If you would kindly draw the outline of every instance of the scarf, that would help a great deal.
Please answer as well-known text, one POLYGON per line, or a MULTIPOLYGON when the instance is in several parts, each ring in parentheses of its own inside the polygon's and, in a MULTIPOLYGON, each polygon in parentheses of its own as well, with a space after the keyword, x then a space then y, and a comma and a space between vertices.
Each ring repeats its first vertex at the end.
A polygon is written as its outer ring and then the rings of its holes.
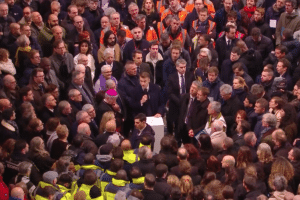
POLYGON ((31 47, 29 46, 25 47, 18 47, 15 57, 16 61, 15 62, 15 66, 18 67, 19 67, 19 58, 18 60, 19 51, 25 52, 29 53, 31 49, 31 47))
POLYGON ((251 8, 250 8, 246 6, 245 5, 244 10, 247 14, 249 19, 250 18, 251 18, 253 14, 256 9, 256 6, 254 6, 251 8))

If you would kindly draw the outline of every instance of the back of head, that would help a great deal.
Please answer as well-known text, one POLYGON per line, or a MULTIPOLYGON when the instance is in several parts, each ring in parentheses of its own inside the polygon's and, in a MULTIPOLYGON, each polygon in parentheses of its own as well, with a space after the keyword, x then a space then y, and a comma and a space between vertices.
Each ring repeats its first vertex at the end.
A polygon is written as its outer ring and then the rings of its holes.
POLYGON ((144 147, 140 147, 138 151, 138 156, 139 156, 141 160, 146 160, 151 158, 152 157, 152 153, 150 148, 146 146, 142 146, 144 147))
POLYGON ((88 171, 87 169, 84 173, 83 183, 87 185, 93 185, 95 184, 97 180, 97 176, 95 172, 93 171, 95 170, 90 169, 88 171))
POLYGON ((127 181, 127 174, 125 170, 122 169, 118 171, 115 177, 115 178, 119 180, 123 180, 127 181))
POLYGON ((110 169, 111 171, 116 172, 123 168, 124 162, 123 160, 119 159, 113 159, 111 162, 110 169))
POLYGON ((154 188, 154 186, 156 182, 155 176, 152 174, 146 174, 145 177, 145 183, 144 181, 145 186, 147 186, 149 188, 154 188))
POLYGON ((158 178, 162 178, 166 173, 167 175, 168 170, 168 166, 164 164, 159 164, 156 166, 155 173, 156 171, 156 175, 158 178))

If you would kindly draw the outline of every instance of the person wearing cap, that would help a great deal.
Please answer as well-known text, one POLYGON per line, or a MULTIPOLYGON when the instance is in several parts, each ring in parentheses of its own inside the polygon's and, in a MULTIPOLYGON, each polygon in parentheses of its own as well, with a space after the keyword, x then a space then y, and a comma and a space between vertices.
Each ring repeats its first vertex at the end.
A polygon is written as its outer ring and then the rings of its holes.
POLYGON ((127 197, 128 197, 131 191, 131 190, 128 185, 129 181, 128 182, 127 174, 125 170, 121 169, 122 170, 119 170, 114 178, 112 178, 112 182, 108 184, 105 188, 104 193, 104 198, 108 200, 111 199, 115 199, 115 196, 118 191, 122 191, 125 192, 126 196, 127 197))
POLYGON ((51 187, 51 188, 55 189, 55 191, 59 192, 59 187, 55 184, 57 183, 58 173, 54 171, 48 171, 43 174, 43 181, 40 181, 36 189, 35 199, 43 199, 43 189, 47 186, 51 187))
POLYGON ((208 9, 206 8, 201 8, 199 14, 199 18, 193 21, 191 30, 189 33, 191 38, 195 38, 194 37, 196 33, 204 34, 208 34, 211 38, 215 38, 216 36, 216 23, 211 20, 208 19, 208 9))
POLYGON ((102 101, 96 110, 96 123, 99 124, 101 120, 104 113, 109 111, 113 111, 115 115, 117 124, 117 127, 121 127, 122 123, 122 119, 123 117, 121 108, 117 101, 119 95, 118 94, 115 89, 108 89, 110 90, 106 91, 104 100, 102 101))

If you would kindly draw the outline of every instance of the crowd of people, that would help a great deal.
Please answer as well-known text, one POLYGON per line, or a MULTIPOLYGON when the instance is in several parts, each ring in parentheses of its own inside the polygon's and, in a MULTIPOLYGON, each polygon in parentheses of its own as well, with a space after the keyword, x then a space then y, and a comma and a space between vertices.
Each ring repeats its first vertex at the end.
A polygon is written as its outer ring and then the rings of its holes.
POLYGON ((0 5, 0 200, 7 200, 74 200, 186 200, 265 200, 296 200, 300 198, 300 2, 295 0, 94 0, 1 0, 0 5), (156 133, 146 121, 149 116, 165 119, 165 133, 156 133), (163 134, 160 141, 156 140, 155 134, 163 134), (154 150, 154 146, 161 146, 159 151, 154 150))

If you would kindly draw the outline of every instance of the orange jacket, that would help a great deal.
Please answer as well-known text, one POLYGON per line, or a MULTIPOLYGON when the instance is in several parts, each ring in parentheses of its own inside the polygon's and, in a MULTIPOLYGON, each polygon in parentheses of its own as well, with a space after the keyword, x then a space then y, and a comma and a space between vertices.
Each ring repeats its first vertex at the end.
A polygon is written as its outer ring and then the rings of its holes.
POLYGON ((156 6, 157 12, 159 13, 160 17, 161 15, 164 11, 165 10, 165 6, 163 5, 162 0, 158 1, 157 0, 156 6))
MULTIPOLYGON (((124 25, 121 25, 120 28, 121 29, 125 30, 126 34, 126 37, 129 38, 133 38, 133 37, 130 30, 129 30, 128 26, 124 25)), ((105 32, 104 34, 104 30, 102 30, 100 36, 100 47, 102 43, 103 45, 103 40, 105 32)), ((111 27, 110 29, 116 36, 117 34, 117 28, 115 27, 111 27)))
POLYGON ((165 30, 165 28, 163 22, 158 22, 157 25, 158 34, 159 38, 161 35, 165 30))
POLYGON ((158 39, 158 37, 154 28, 150 26, 148 30, 145 34, 146 34, 146 40, 149 42, 157 41, 158 39))
POLYGON ((182 45, 183 46, 184 46, 187 34, 187 31, 184 29, 182 29, 179 35, 175 38, 173 38, 169 33, 169 37, 171 41, 172 41, 176 39, 181 41, 182 45))
MULTIPOLYGON (((211 15, 212 18, 214 18, 215 13, 215 9, 213 3, 209 3, 209 4, 205 2, 204 3, 205 7, 206 6, 208 10, 208 14, 211 15)), ((191 3, 189 0, 186 5, 185 10, 189 13, 191 13, 193 11, 194 7, 194 3, 191 3)))
MULTIPOLYGON (((184 8, 183 10, 182 10, 178 12, 178 16, 180 20, 181 23, 183 23, 188 13, 187 12, 184 8)), ((170 14, 173 15, 172 11, 168 8, 168 9, 165 10, 161 15, 161 21, 168 15, 170 14)))

